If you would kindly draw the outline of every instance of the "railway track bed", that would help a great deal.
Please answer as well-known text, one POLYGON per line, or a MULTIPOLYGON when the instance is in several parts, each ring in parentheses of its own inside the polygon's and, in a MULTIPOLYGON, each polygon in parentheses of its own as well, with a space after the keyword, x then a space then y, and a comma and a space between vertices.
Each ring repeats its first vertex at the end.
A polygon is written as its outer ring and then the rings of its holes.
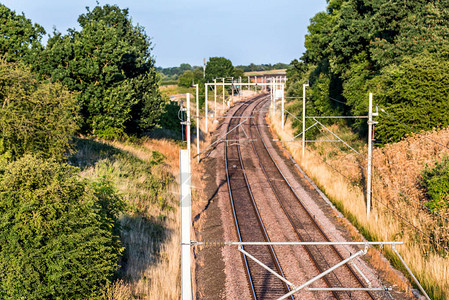
MULTIPOLYGON (((224 228, 222 239, 247 242, 323 242, 348 240, 348 233, 342 233, 342 228, 328 215, 333 215, 332 211, 324 200, 318 201, 310 188, 298 188, 299 182, 291 179, 297 176, 290 166, 278 166, 280 155, 271 143, 264 117, 267 110, 267 99, 262 96, 233 109, 231 113, 234 117, 224 122, 218 135, 231 131, 227 136, 228 142, 221 143, 222 151, 216 150, 217 175, 215 196, 219 200, 216 208, 222 211, 221 220, 224 228), (243 121, 239 117, 246 117, 248 121, 237 127, 243 121), (313 222, 317 217, 321 221, 324 216, 325 222, 313 222)), ((355 247, 339 246, 243 246, 243 250, 251 254, 271 269, 285 277, 297 286, 318 275, 358 251, 355 247)), ((276 299, 291 291, 291 288, 252 260, 229 247, 223 247, 221 253, 226 267, 224 271, 226 280, 223 284, 225 292, 222 296, 231 299, 276 299), (240 269, 237 275, 236 268, 240 269)), ((294 294, 290 299, 392 299, 386 293, 359 291, 341 291, 346 287, 362 289, 377 280, 374 272, 361 261, 354 264, 344 265, 311 284, 311 288, 335 289, 324 291, 311 291, 304 289, 294 294)), ((202 293, 202 298, 207 298, 207 293, 202 293)), ((199 290, 204 289, 199 282, 199 290)))

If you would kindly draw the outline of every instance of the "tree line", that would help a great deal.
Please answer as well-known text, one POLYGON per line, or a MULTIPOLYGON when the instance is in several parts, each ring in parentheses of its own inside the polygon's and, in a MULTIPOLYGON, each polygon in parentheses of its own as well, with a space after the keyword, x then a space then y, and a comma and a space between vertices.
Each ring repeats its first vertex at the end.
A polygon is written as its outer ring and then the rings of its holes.
MULTIPOLYGON (((301 59, 292 61, 292 68, 287 71, 289 96, 302 96, 302 84, 309 82, 307 109, 309 115, 367 115, 368 107, 368 93, 374 93, 375 104, 380 105, 388 114, 380 114, 376 128, 376 144, 381 145, 398 141, 411 132, 410 127, 417 131, 448 126, 449 96, 449 2, 436 0, 389 1, 385 0, 328 0, 327 10, 316 14, 311 20, 305 40, 306 50, 301 59)), ((366 133, 366 123, 356 121, 347 123, 364 137, 366 133)))
POLYGON ((76 134, 91 135, 103 138, 113 138, 142 135, 163 122, 167 101, 160 95, 154 59, 151 54, 152 44, 143 27, 133 25, 127 10, 114 5, 97 6, 80 15, 78 19, 80 30, 70 29, 64 34, 54 30, 45 46, 41 42, 45 29, 0 3, 0 263, 0 299, 90 299, 100 297, 102 288, 113 280, 125 248, 119 238, 119 215, 125 208, 124 202, 108 179, 89 180, 81 178, 79 169, 68 164, 68 157, 73 151, 73 139, 76 134))
MULTIPOLYGON (((203 74, 203 67, 199 66, 192 66, 186 63, 182 63, 179 67, 170 67, 166 68, 158 67, 155 69, 162 75, 162 79, 166 81, 170 81, 179 80, 181 75, 187 72, 190 77, 190 72, 195 74, 197 78, 201 78, 199 75, 203 74)), ((235 66, 235 69, 240 70, 244 72, 265 71, 280 69, 287 69, 291 65, 282 63, 270 64, 263 64, 257 65, 252 63, 249 65, 241 65, 235 66)))

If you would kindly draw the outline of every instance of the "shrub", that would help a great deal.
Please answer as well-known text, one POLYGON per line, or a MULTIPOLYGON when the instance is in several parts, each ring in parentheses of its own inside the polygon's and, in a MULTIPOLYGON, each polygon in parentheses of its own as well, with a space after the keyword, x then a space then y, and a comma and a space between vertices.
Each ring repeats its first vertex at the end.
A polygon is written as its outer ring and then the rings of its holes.
POLYGON ((85 299, 97 296, 100 292, 102 286, 110 281, 114 273, 118 268, 118 261, 123 249, 119 240, 113 233, 117 215, 122 207, 121 200, 115 196, 112 187, 103 181, 92 185, 76 176, 78 169, 68 165, 39 159, 28 155, 10 164, 0 163, 0 299, 71 299, 78 298, 85 299))
POLYGON ((443 212, 447 212, 449 208, 449 157, 447 157, 440 162, 441 163, 436 163, 435 167, 431 169, 427 167, 422 173, 421 184, 425 190, 429 198, 429 199, 425 204, 428 208, 443 212))
POLYGON ((74 96, 67 91, 59 84, 40 83, 27 68, 15 63, 9 63, 0 57, 0 155, 9 161, 14 160, 28 153, 45 158, 54 158, 60 160, 64 157, 69 147, 71 138, 77 128, 75 120, 76 108, 74 96))

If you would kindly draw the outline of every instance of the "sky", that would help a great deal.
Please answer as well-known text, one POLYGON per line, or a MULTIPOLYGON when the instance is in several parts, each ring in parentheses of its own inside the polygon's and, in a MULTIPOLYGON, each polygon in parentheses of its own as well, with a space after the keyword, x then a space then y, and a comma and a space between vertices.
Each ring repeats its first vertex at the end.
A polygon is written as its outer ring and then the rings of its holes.
MULTIPOLYGON (((99 0, 100 5, 115 4, 122 8, 128 8, 133 23, 144 27, 147 35, 151 37, 154 48, 152 52, 157 66, 168 67, 178 66, 182 63, 188 63, 192 65, 202 65, 203 58, 222 56, 231 60, 234 65, 264 64, 281 62, 287 63, 296 58, 300 58, 305 50, 304 40, 310 20, 316 13, 325 10, 327 0, 176 0, 99 0)), ((27 18, 44 27, 48 34, 53 33, 53 27, 64 34, 68 28, 80 29, 77 20, 79 15, 86 12, 86 7, 96 7, 96 0, 0 0, 1 3, 20 14, 23 12, 27 18)))

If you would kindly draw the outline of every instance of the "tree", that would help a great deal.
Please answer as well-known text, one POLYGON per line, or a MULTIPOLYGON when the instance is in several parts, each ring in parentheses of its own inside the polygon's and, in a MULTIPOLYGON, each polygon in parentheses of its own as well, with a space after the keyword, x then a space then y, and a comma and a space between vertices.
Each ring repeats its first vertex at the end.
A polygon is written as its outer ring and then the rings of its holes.
POLYGON ((42 158, 64 159, 69 148, 71 139, 77 128, 75 119, 77 110, 75 102, 75 97, 58 83, 40 83, 28 68, 18 63, 7 63, 4 58, 0 60, 0 156, 9 161, 14 160, 31 153, 42 158))
POLYGON ((83 132, 92 133, 105 138, 120 136, 125 133, 142 133, 157 125, 163 110, 164 103, 158 89, 158 80, 151 52, 151 42, 143 28, 132 24, 127 9, 121 9, 115 5, 97 6, 78 18, 81 30, 70 29, 66 35, 56 33, 49 39, 47 47, 34 65, 34 69, 42 74, 51 76, 52 80, 61 82, 71 90, 78 92, 77 98, 82 118, 81 127, 83 132))
POLYGON ((178 85, 181 86, 187 87, 191 87, 194 80, 194 75, 193 71, 187 70, 178 78, 178 85))
POLYGON ((27 19, 24 15, 18 15, 2 4, 0 4, 0 55, 6 56, 7 61, 11 61, 24 60, 28 62, 34 58, 38 51, 42 49, 42 46, 40 42, 42 37, 45 33, 43 27, 37 24, 32 24, 31 20, 27 19))
MULTIPOLYGON (((366 115, 368 92, 375 93, 377 101, 395 111, 397 118, 419 130, 426 130, 434 126, 447 126, 446 118, 438 112, 447 110, 441 96, 436 93, 434 87, 442 81, 436 74, 445 74, 446 64, 441 58, 449 45, 449 5, 447 1, 429 0, 388 1, 384 0, 329 0, 327 10, 312 17, 305 43, 306 49, 301 62, 293 61, 293 67, 289 72, 288 91, 290 95, 301 95, 301 84, 308 80, 310 84, 312 106, 309 110, 319 114, 366 115), (414 106, 418 106, 422 117, 414 120, 410 116, 414 106), (410 96, 406 102, 398 91, 404 92, 410 96), (419 57, 429 64, 419 64, 415 58, 419 57), (419 74, 426 74, 430 77, 418 80, 419 74), (427 92, 420 88, 424 84, 430 88, 427 92), (397 76, 398 81, 394 82, 390 79, 397 76), (422 57, 422 53, 426 53, 431 57, 422 57), (441 66, 437 67, 439 61, 441 66)), ((383 125, 376 126, 379 143, 395 142, 411 130, 403 126, 398 128, 397 122, 385 117, 383 125)), ((360 120, 351 121, 347 123, 363 136, 366 132, 366 124, 360 120)), ((439 94, 446 94, 446 89, 441 87, 439 94)))
POLYGON ((399 141, 406 135, 411 133, 410 127, 417 131, 427 131, 433 128, 444 128, 449 126, 449 116, 447 112, 449 111, 449 77, 445 74, 449 74, 449 55, 430 54, 425 52, 423 54, 412 57, 403 57, 403 63, 397 67, 393 65, 385 69, 382 79, 384 88, 383 92, 379 92, 378 97, 378 101, 396 120, 385 114, 381 114, 376 130, 376 140, 381 144, 399 141))
POLYGON ((211 82, 212 82, 214 78, 220 78, 233 77, 234 75, 234 68, 231 61, 223 57, 214 57, 210 58, 206 65, 205 75, 206 81, 211 82))
POLYGON ((236 68, 234 69, 234 73, 233 77, 236 78, 242 77, 243 79, 244 75, 244 71, 242 69, 236 68))
POLYGON ((123 249, 117 237, 113 233, 115 220, 122 204, 103 183, 93 187, 76 175, 79 170, 66 164, 61 164, 36 158, 31 156, 26 156, 7 165, 0 165, 0 253, 0 299, 90 299, 99 295, 102 286, 111 280, 114 273, 118 268, 118 261, 123 249))

